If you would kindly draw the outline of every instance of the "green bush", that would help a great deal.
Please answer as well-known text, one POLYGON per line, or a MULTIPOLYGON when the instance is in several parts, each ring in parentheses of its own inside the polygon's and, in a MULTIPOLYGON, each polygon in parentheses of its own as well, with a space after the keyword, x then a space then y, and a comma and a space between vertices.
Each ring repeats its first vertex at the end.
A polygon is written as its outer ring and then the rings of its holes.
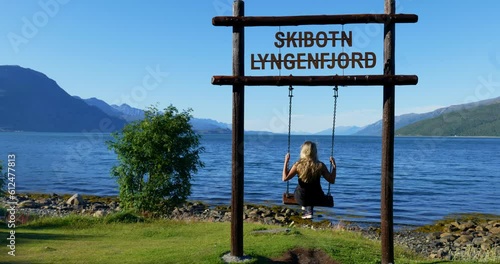
POLYGON ((114 150, 118 157, 119 165, 113 167, 111 172, 113 176, 117 177, 121 206, 126 209, 133 209, 154 214, 167 213, 184 202, 191 193, 191 174, 196 172, 203 165, 198 156, 204 149, 198 145, 200 136, 193 131, 189 122, 191 118, 190 110, 179 113, 175 106, 170 106, 162 113, 154 106, 145 111, 145 116, 143 120, 130 123, 125 126, 121 133, 113 133, 113 140, 107 142, 109 148, 114 150))

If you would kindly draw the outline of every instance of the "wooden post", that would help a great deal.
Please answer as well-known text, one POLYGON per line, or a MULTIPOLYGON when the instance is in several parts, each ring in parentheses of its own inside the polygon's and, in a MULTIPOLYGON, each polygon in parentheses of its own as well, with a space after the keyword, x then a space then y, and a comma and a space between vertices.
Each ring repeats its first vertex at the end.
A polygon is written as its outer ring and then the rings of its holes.
MULTIPOLYGON (((232 136, 232 190, 231 213, 231 256, 243 257, 243 218, 244 174, 244 84, 233 84, 233 91, 232 136)), ((244 26, 233 26, 233 76, 244 76, 244 26)), ((233 8, 233 16, 244 16, 244 2, 241 0, 235 0, 233 8)))
MULTIPOLYGON (((382 258, 382 264, 394 263, 393 224, 393 189, 394 145, 395 105, 395 84, 385 84, 383 94, 383 116, 382 139, 382 153, 381 176, 381 236, 382 258)), ((395 75, 395 21, 387 21, 384 25, 384 75, 395 75)), ((395 14, 395 0, 385 0, 385 14, 395 14)))

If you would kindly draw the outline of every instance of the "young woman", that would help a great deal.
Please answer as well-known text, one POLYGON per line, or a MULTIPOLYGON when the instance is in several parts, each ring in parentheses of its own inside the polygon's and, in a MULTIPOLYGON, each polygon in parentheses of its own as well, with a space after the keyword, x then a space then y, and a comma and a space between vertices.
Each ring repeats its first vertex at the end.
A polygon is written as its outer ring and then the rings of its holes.
POLYGON ((300 154, 300 158, 289 171, 288 168, 290 157, 289 153, 286 154, 284 164, 282 176, 282 181, 288 181, 298 174, 298 184, 295 190, 295 199, 305 212, 302 218, 305 219, 313 219, 313 207, 319 204, 325 195, 321 187, 320 180, 322 175, 328 182, 335 184, 336 172, 336 164, 334 158, 330 156, 330 161, 332 165, 332 169, 331 173, 327 168, 326 165, 318 160, 317 153, 317 148, 315 142, 307 141, 302 144, 300 154))

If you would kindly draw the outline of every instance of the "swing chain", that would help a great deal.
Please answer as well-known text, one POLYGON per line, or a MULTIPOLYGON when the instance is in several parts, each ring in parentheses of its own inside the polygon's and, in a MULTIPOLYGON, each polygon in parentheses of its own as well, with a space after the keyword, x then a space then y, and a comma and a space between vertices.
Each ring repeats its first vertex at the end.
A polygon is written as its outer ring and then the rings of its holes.
MULTIPOLYGON (((331 157, 333 157, 334 153, 335 132, 336 117, 337 105, 338 91, 338 87, 337 85, 333 88, 334 92, 334 96, 333 94, 334 100, 334 107, 332 125, 332 131, 331 150, 331 157)), ((328 195, 330 195, 331 184, 329 182, 328 187, 328 195)), ((333 168, 333 164, 330 164, 330 172, 331 172, 333 168)))
POLYGON ((333 156, 334 152, 334 144, 335 134, 336 116, 337 106, 338 90, 338 86, 336 86, 333 88, 334 92, 334 96, 333 94, 334 100, 334 108, 332 124, 332 141, 331 152, 331 156, 333 156))

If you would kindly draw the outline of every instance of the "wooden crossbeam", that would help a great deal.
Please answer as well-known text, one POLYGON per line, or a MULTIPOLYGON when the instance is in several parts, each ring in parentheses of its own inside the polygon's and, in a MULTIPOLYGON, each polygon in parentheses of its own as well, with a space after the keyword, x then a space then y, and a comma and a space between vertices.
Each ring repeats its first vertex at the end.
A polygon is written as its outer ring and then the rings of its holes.
POLYGON ((393 85, 416 85, 418 82, 418 77, 415 75, 356 75, 344 76, 335 75, 331 76, 213 76, 211 82, 214 85, 231 85, 238 84, 248 86, 284 86, 288 85, 299 86, 333 86, 337 85, 342 86, 378 86, 390 84, 393 85))
POLYGON ((418 22, 418 16, 414 14, 347 14, 345 15, 323 15, 291 16, 217 16, 212 19, 212 24, 215 26, 242 26, 246 27, 259 26, 287 26, 310 25, 351 24, 374 23, 382 24, 387 22, 404 23, 414 23, 418 22))

